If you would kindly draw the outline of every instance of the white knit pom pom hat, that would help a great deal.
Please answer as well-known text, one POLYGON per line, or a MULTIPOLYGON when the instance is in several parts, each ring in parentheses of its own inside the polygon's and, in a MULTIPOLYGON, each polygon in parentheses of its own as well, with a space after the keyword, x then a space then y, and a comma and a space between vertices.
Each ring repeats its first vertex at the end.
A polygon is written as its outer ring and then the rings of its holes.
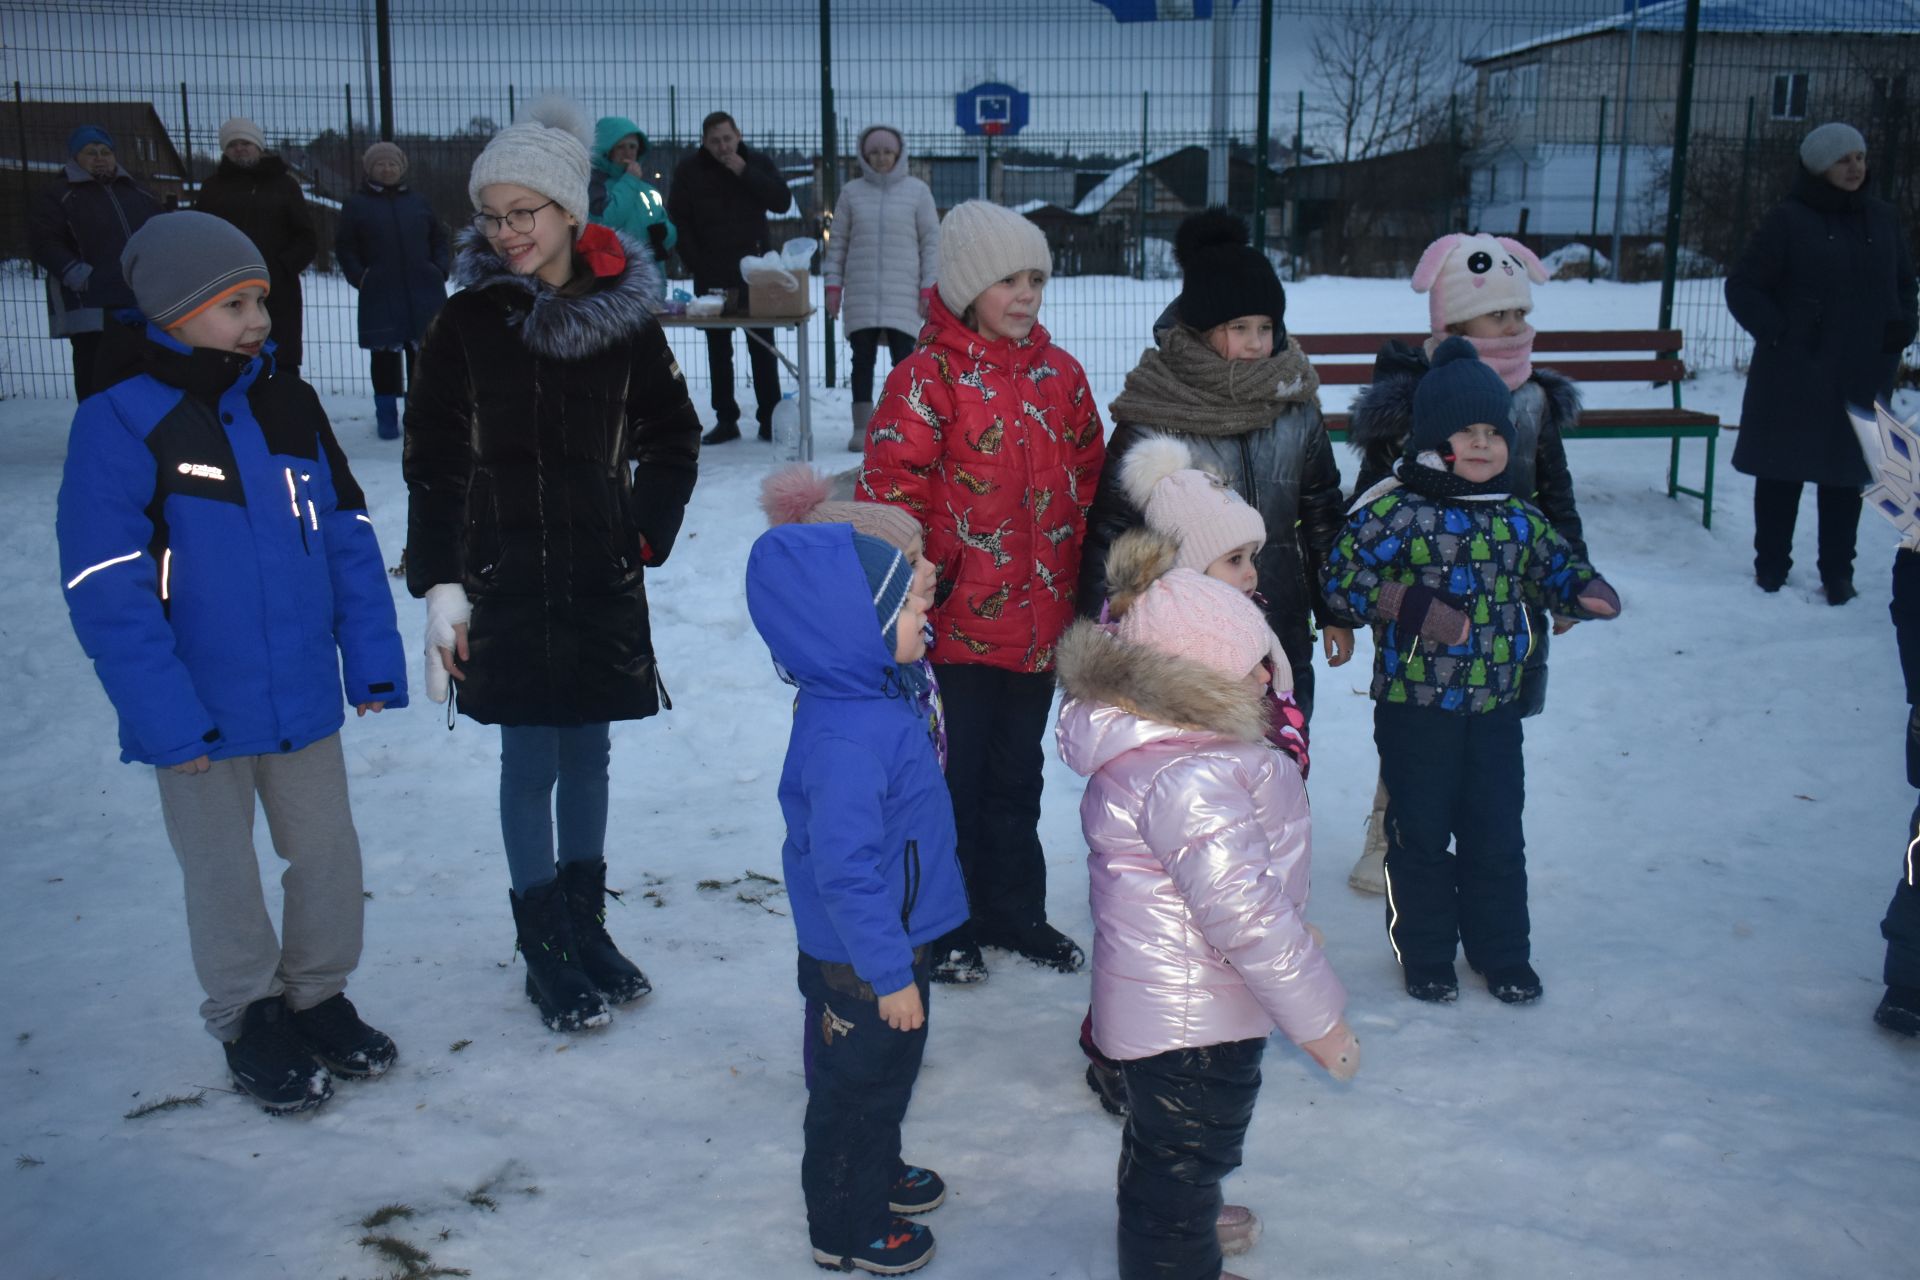
POLYGON ((481 190, 490 185, 506 183, 525 187, 553 199, 583 226, 588 223, 591 122, 576 104, 560 97, 549 97, 532 106, 525 120, 507 126, 494 135, 473 165, 468 186, 470 201, 476 210, 481 206, 481 190))

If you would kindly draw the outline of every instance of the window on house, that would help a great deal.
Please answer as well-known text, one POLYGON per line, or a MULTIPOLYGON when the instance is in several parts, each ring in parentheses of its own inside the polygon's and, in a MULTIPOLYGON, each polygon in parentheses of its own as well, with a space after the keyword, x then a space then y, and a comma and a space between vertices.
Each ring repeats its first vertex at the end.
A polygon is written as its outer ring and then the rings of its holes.
POLYGON ((1487 101, 1489 114, 1496 119, 1509 119, 1536 113, 1538 98, 1539 66, 1536 64, 1496 71, 1489 75, 1487 85, 1487 101))
POLYGON ((1771 103, 1771 117, 1777 120, 1800 120, 1806 118, 1808 86, 1809 77, 1807 73, 1782 73, 1774 76, 1771 103))

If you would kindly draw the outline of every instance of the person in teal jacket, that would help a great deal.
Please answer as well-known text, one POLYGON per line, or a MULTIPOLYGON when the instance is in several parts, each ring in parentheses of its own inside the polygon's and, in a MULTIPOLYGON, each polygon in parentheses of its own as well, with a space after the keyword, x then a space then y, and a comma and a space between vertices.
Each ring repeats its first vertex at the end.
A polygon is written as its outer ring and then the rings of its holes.
POLYGON ((664 262, 677 241, 677 230, 667 214, 665 200, 646 178, 638 159, 647 152, 648 138, 631 119, 620 117, 603 117, 596 123, 589 196, 590 221, 625 233, 650 246, 657 261, 664 262))

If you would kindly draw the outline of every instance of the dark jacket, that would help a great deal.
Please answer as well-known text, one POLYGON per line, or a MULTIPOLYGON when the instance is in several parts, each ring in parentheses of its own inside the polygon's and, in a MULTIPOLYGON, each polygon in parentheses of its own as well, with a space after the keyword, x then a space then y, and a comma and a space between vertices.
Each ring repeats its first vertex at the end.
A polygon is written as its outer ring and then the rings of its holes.
POLYGON ((462 286, 429 328, 406 411, 403 472, 409 488, 408 586, 417 597, 438 583, 463 583, 472 604, 468 677, 457 686, 460 710, 481 723, 566 725, 652 716, 660 703, 648 618, 643 566, 663 563, 674 544, 696 477, 700 425, 664 335, 653 317, 661 280, 652 256, 626 236, 617 239, 625 261, 610 275, 596 276, 577 255, 575 279, 563 291, 510 271, 475 232, 461 235, 455 277, 462 286))
POLYGON ((277 154, 267 154, 251 167, 243 167, 223 158, 214 173, 202 186, 194 207, 227 220, 246 233, 267 261, 270 289, 266 307, 272 320, 272 335, 283 366, 298 366, 303 359, 301 274, 314 260, 318 248, 315 228, 300 183, 277 154))
POLYGON ((800 949, 816 959, 848 964, 878 995, 899 991, 912 981, 912 950, 966 921, 968 906, 957 857, 953 807, 925 716, 899 688, 891 644, 878 627, 870 589, 854 549, 850 525, 780 525, 759 537, 748 560, 745 595, 753 621, 779 665, 799 687, 778 795, 787 830, 782 859, 800 949))
POLYGON ((347 202, 339 218, 334 247, 335 258, 345 278, 358 290, 358 345, 367 350, 393 350, 418 343, 445 301, 450 262, 449 241, 440 221, 422 197, 405 186, 387 187, 369 182, 347 202))
POLYGON ((1079 607, 1085 616, 1097 616, 1108 595, 1105 559, 1113 538, 1144 521, 1121 487, 1120 458, 1148 431, 1176 436, 1191 448, 1195 465, 1221 476, 1265 519, 1268 539, 1257 556, 1258 590, 1265 601, 1267 620, 1286 649, 1297 689, 1311 688, 1313 620, 1323 627, 1331 622, 1319 589, 1327 558, 1344 525, 1344 502, 1337 465, 1317 406, 1295 403, 1268 426, 1242 435, 1212 436, 1166 431, 1156 425, 1117 421, 1107 441, 1107 460, 1090 512, 1080 578, 1079 607))
MULTIPOLYGON (((1511 394, 1511 415, 1516 434, 1508 471, 1510 491, 1538 508, 1578 558, 1588 555, 1562 434, 1578 423, 1580 395, 1575 383, 1552 370, 1536 366, 1529 380, 1511 394)), ((1358 394, 1351 410, 1349 444, 1361 455, 1361 469, 1351 496, 1356 499, 1390 474, 1411 429, 1413 395, 1419 379, 1430 368, 1425 352, 1390 340, 1377 355, 1373 383, 1358 394)), ((1544 611, 1535 606, 1530 621, 1535 638, 1528 655, 1520 703, 1523 717, 1537 715, 1544 709, 1548 678, 1547 662, 1551 631, 1544 611)))
POLYGON ((214 759, 297 751, 340 730, 345 702, 407 705, 406 665, 381 552, 360 491, 314 391, 292 374, 273 374, 272 351, 255 358, 184 346, 152 325, 141 331, 109 329, 101 362, 109 386, 85 400, 74 417, 57 511, 61 575, 73 626, 119 716, 122 759, 166 767, 206 755, 214 759))
POLYGON ((1903 547, 1897 552, 1893 569, 1890 611, 1894 625, 1906 696, 1910 709, 1906 753, 1906 763, 1909 785, 1920 789, 1920 553, 1903 547))
POLYGON ((701 148, 681 161, 675 170, 667 201, 667 211, 679 231, 678 253, 693 275, 696 292, 711 288, 744 287, 738 261, 743 257, 767 252, 771 249, 767 213, 784 213, 792 206, 792 196, 776 166, 765 155, 741 142, 738 153, 747 165, 739 177, 701 148))
POLYGON ((1768 214, 1727 279, 1724 295, 1736 321, 1756 339, 1732 463, 1739 471, 1762 478, 1836 485, 1865 485, 1870 477, 1845 413, 1848 404, 1869 408, 1874 398, 1888 399, 1900 354, 1916 333, 1916 284, 1913 257, 1891 205, 1860 192, 1846 194, 1819 176, 1802 173, 1792 193, 1768 214))
POLYGON ((101 331, 107 311, 137 305, 121 273, 120 255, 132 233, 162 209, 157 199, 121 168, 109 182, 101 182, 75 163, 66 163, 61 180, 38 193, 28 218, 30 255, 46 270, 50 334, 55 337, 101 331), (79 290, 68 285, 68 278, 84 278, 79 290))

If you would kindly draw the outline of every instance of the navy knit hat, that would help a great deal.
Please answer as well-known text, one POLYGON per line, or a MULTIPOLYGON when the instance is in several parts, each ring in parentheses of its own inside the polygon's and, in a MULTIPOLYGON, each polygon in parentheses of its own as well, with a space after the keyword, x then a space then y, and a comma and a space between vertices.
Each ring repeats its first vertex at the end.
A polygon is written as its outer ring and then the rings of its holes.
POLYGON ((851 540, 870 589, 882 636, 891 648, 895 640, 894 627, 908 595, 913 576, 912 568, 901 551, 879 538, 855 532, 851 540))
POLYGON ((111 136, 103 127, 93 124, 83 124, 73 130, 67 138, 67 155, 76 157, 85 146, 95 143, 105 144, 109 149, 117 150, 111 136))
POLYGON ((1406 456, 1413 457, 1424 451, 1445 452, 1449 436, 1478 423, 1492 425, 1511 451, 1516 441, 1511 419, 1511 396, 1502 378, 1480 359, 1473 345, 1465 337, 1449 337, 1434 350, 1429 371, 1418 380, 1413 397, 1413 425, 1406 443, 1406 456))
POLYGON ((1269 315, 1275 326, 1275 350, 1285 345, 1285 294, 1275 270, 1264 253, 1249 246, 1246 222, 1225 208, 1213 208, 1186 218, 1175 233, 1174 254, 1183 271, 1183 288, 1177 303, 1179 318, 1186 325, 1201 332, 1245 315, 1269 315))

